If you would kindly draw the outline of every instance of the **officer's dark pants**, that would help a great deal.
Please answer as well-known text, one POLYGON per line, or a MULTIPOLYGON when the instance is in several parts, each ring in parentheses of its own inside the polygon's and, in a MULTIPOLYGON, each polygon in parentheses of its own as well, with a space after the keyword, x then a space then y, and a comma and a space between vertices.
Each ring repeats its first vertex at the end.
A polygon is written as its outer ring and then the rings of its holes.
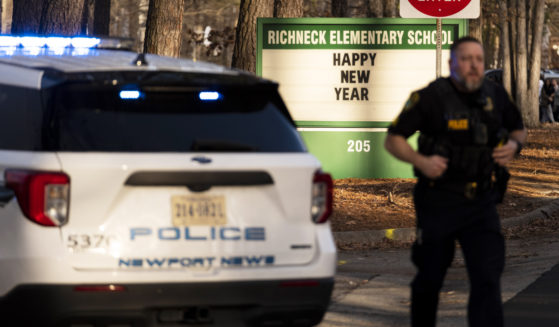
POLYGON ((416 187, 414 196, 417 214, 418 238, 412 249, 412 259, 417 268, 417 273, 412 283, 412 303, 411 310, 412 326, 417 327, 435 326, 439 295, 447 269, 453 260, 456 240, 460 243, 470 281, 470 294, 468 308, 468 319, 470 327, 503 327, 503 315, 500 285, 500 279, 504 266, 504 239, 500 230, 500 222, 494 203, 487 199, 475 201, 463 199, 457 201, 447 192, 440 192, 416 187))

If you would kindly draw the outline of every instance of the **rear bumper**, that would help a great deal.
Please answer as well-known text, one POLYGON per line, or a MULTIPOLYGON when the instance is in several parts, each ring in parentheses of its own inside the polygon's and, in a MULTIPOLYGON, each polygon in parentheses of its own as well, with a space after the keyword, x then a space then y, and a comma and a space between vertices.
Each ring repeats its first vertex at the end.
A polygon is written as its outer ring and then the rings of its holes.
POLYGON ((102 326, 114 324, 121 326, 185 326, 191 324, 206 326, 311 326, 319 323, 328 307, 334 283, 333 278, 294 281, 286 280, 243 282, 182 283, 154 284, 124 284, 125 290, 119 292, 75 291, 76 285, 27 285, 19 286, 0 299, 0 313, 3 318, 8 316, 12 326, 40 325, 45 326, 62 326, 77 325, 102 326))

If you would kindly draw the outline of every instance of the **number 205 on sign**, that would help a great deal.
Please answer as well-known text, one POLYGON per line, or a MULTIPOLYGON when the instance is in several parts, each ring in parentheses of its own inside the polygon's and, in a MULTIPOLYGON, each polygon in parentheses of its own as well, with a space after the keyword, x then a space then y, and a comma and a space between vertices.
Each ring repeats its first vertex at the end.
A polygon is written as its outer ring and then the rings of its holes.
POLYGON ((370 140, 348 140, 347 143, 347 152, 370 152, 371 148, 371 145, 370 140))

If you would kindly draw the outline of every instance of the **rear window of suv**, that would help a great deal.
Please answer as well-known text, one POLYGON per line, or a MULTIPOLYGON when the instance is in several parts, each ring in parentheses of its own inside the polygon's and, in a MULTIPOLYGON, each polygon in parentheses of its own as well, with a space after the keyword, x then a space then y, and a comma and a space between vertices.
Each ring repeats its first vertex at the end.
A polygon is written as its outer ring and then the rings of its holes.
POLYGON ((130 152, 300 152, 306 151, 276 87, 271 85, 231 86, 214 88, 206 86, 119 86, 93 85, 89 83, 75 83, 56 87, 45 118, 48 128, 44 136, 45 150, 60 151, 107 151, 130 152))

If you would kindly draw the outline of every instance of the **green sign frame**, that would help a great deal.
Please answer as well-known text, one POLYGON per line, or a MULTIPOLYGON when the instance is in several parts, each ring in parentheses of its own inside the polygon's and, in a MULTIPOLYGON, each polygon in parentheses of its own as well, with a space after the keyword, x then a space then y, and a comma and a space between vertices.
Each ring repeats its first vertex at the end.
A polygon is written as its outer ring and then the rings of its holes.
MULTIPOLYGON (((379 82, 390 77, 382 72, 385 62, 382 57, 411 53, 418 54, 434 53, 436 49, 436 19, 366 18, 257 18, 257 31, 256 74, 280 82, 280 93, 285 86, 292 87, 289 96, 282 95, 310 152, 320 160, 325 170, 333 174, 334 178, 398 178, 413 177, 412 166, 394 158, 385 151, 383 145, 388 126, 403 106, 405 99, 389 106, 389 110, 377 118, 366 110, 379 111, 371 98, 376 99, 387 91, 378 91, 379 82), (317 110, 307 115, 298 115, 302 106, 296 106, 296 92, 306 93, 305 84, 289 86, 290 82, 303 83, 297 75, 297 68, 292 68, 294 78, 286 80, 281 65, 274 67, 277 71, 267 72, 271 59, 264 63, 264 57, 272 53, 280 61, 297 61, 297 54, 304 53, 307 58, 301 60, 302 65, 313 66, 307 73, 313 69, 324 75, 323 70, 333 70, 332 66, 343 66, 330 75, 340 85, 334 89, 340 105, 329 103, 331 109, 317 110), (321 61, 309 59, 309 53, 316 53, 323 57, 321 61), (322 69, 326 52, 328 64, 322 69), (355 102, 353 97, 362 89, 361 100, 358 93, 355 102), (346 87, 342 98, 342 85, 346 87)), ((443 19, 443 50, 448 54, 451 42, 467 34, 468 24, 466 19, 443 19)), ((426 74, 420 60, 416 66, 418 72, 412 70, 412 74, 426 74)), ((435 78, 435 70, 428 78, 423 77, 426 83, 435 78)), ((386 88, 393 92, 394 84, 386 83, 386 88)), ((408 95, 416 88, 399 91, 408 95)), ((412 137, 409 142, 415 147, 416 137, 412 137)), ((325 96, 319 95, 316 99, 324 102, 325 96)), ((326 87, 332 96, 332 87, 326 87)), ((305 100, 312 106, 312 101, 305 100)))

